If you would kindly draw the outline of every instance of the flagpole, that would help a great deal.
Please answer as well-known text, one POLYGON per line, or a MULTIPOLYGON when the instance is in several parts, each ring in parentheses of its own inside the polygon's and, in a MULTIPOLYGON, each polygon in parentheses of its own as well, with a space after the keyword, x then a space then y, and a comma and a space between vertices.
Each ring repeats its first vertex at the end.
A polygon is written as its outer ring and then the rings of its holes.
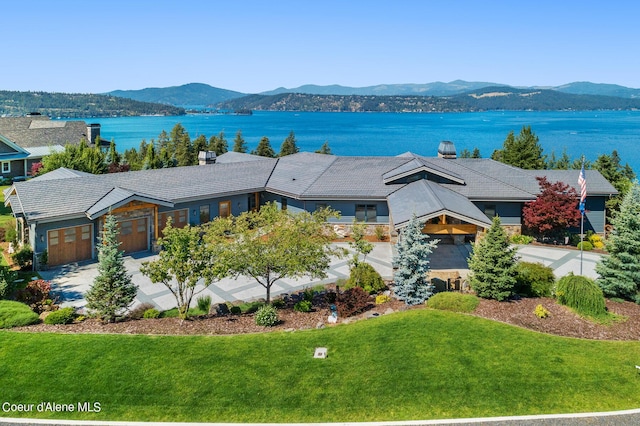
POLYGON ((580 199, 579 208, 581 215, 580 242, 580 275, 584 274, 583 273, 583 256, 584 234, 584 225, 585 205, 587 192, 586 189, 586 179, 584 167, 585 161, 584 154, 582 157, 582 164, 580 173, 578 181, 580 188, 580 199))

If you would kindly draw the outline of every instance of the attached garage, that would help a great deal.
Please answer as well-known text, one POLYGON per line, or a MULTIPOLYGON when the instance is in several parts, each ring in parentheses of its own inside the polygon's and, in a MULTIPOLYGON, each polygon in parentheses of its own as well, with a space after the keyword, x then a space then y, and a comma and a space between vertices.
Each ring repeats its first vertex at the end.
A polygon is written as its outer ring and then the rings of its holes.
POLYGON ((47 239, 48 264, 52 266, 92 259, 92 245, 93 225, 89 224, 80 226, 56 229, 48 231, 47 239))
POLYGON ((131 253, 149 250, 149 218, 146 217, 129 220, 121 221, 118 223, 119 227, 119 234, 118 239, 121 244, 120 249, 127 253, 131 253))

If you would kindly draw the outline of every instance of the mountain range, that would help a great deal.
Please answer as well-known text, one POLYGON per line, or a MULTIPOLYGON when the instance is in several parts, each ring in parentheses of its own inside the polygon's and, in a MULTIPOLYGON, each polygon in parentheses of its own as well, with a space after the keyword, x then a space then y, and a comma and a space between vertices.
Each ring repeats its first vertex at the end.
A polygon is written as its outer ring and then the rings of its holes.
MULTIPOLYGON (((336 85, 305 85, 294 88, 279 88, 257 94, 264 96, 270 96, 297 93, 295 94, 354 96, 429 96, 448 97, 470 93, 488 88, 494 88, 499 87, 501 91, 518 92, 522 90, 529 91, 552 91, 575 95, 583 95, 602 96, 636 100, 640 99, 640 89, 635 89, 613 84, 603 84, 587 82, 575 82, 553 87, 534 86, 528 87, 515 87, 503 84, 487 82, 469 82, 461 80, 456 80, 448 83, 436 82, 421 84, 385 84, 363 87, 352 87, 336 85)), ((168 104, 185 107, 212 107, 224 102, 230 101, 254 94, 248 94, 215 87, 200 83, 190 83, 185 85, 162 88, 147 88, 139 90, 118 90, 107 93, 108 95, 127 98, 140 101, 168 104)))

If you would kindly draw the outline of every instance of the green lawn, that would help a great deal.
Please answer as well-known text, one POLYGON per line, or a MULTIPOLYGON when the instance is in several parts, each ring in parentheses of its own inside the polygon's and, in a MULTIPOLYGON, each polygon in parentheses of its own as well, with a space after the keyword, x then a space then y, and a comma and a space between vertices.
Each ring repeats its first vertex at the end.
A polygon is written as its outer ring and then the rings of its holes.
MULTIPOLYGON (((100 402, 100 413, 27 413, 25 417, 119 420, 237 422, 325 422, 423 419, 617 410, 640 407, 640 379, 634 365, 640 362, 640 342, 599 342, 549 336, 474 317, 436 310, 416 310, 321 330, 236 336, 157 336, 24 334, 7 331, 0 333, 0 386, 3 402, 20 403, 51 401, 59 403, 100 402), (314 347, 327 346, 328 359, 313 359, 314 347)), ((0 411, 3 416, 20 416, 0 411)))
POLYGON ((11 208, 5 207, 4 203, 5 199, 2 191, 8 188, 10 186, 0 186, 0 227, 4 227, 8 224, 13 224, 15 220, 12 215, 11 208))

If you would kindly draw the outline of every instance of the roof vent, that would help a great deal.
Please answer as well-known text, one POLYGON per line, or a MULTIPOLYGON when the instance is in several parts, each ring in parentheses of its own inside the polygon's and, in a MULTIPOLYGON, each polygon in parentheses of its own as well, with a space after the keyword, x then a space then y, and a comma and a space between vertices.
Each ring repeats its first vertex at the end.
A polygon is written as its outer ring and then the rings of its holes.
POLYGON ((456 150, 454 143, 450 141, 443 141, 439 143, 438 152, 438 158, 454 159, 458 158, 457 157, 456 150))

